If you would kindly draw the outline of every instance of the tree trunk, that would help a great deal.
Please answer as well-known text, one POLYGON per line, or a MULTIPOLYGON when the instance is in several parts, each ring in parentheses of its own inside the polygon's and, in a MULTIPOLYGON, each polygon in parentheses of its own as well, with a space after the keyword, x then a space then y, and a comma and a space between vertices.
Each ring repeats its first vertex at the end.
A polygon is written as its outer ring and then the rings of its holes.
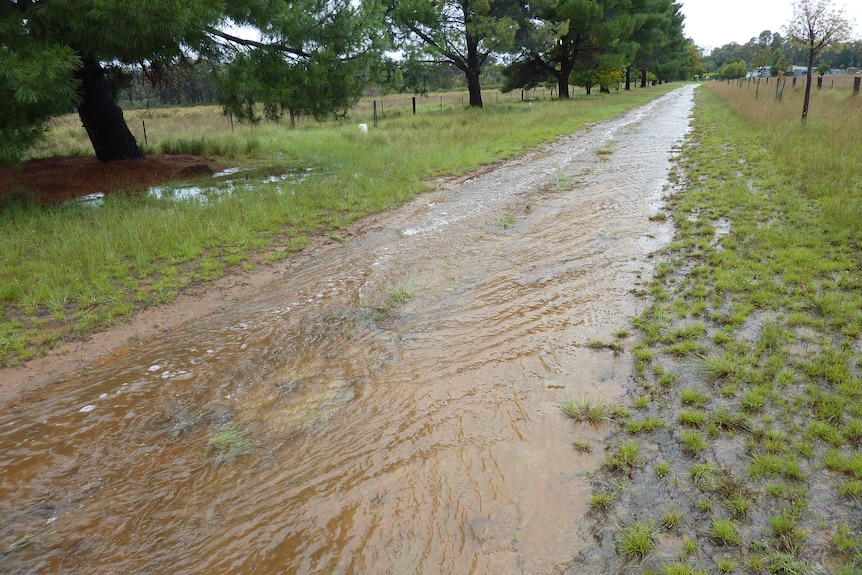
POLYGON ((561 73, 557 76, 558 82, 558 87, 559 99, 570 99, 570 94, 568 78, 568 74, 561 73))
POLYGON ((83 57, 83 66, 77 75, 81 83, 81 99, 78 109, 79 116, 92 144, 98 160, 104 162, 131 159, 139 159, 144 157, 135 138, 128 128, 124 119, 122 109, 117 105, 109 88, 105 72, 100 63, 92 57, 83 57))
POLYGON ((642 88, 646 88, 647 86, 647 69, 642 67, 641 72, 641 82, 640 87, 642 88))
POLYGON ((813 49, 809 49, 809 54, 807 70, 807 78, 805 90, 803 108, 801 120, 804 124, 806 122, 808 114, 812 79, 812 73, 815 53, 813 49))
POLYGON ((483 107, 479 73, 466 73, 469 93, 469 103, 471 107, 483 107))
POLYGON ((479 37, 474 34, 468 33, 465 38, 467 49, 466 57, 461 68, 465 72, 469 94, 469 103, 471 107, 483 107, 480 81, 482 62, 479 52, 479 37))
POLYGON ((628 91, 631 89, 631 65, 630 65, 626 67, 625 82, 625 90, 628 91))

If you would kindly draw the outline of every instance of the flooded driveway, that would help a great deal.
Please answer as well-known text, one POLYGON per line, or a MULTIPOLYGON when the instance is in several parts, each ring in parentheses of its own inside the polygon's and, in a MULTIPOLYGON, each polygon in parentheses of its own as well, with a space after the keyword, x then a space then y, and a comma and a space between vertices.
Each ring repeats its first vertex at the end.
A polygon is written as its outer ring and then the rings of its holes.
POLYGON ((481 574, 558 572, 591 543, 581 526, 590 490, 587 475, 598 466, 602 453, 582 454, 571 447, 574 438, 599 445, 604 430, 574 426, 557 407, 566 398, 618 399, 630 372, 630 357, 588 347, 589 340, 610 341, 646 303, 631 294, 649 275, 648 255, 670 239, 670 225, 648 219, 658 212, 673 150, 687 129, 694 87, 686 86, 614 120, 601 123, 532 154, 432 192, 378 219, 378 225, 345 243, 325 246, 250 298, 127 349, 83 373, 64 379, 0 414, 0 571, 7 573, 230 573, 481 574))

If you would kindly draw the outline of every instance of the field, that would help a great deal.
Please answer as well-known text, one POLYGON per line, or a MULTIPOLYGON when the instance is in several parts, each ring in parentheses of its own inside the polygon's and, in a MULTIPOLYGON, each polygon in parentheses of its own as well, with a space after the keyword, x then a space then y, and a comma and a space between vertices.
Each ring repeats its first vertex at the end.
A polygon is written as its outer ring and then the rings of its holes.
MULTIPOLYGON (((126 114, 129 126, 150 154, 183 154, 203 157, 230 171, 215 179, 209 175, 149 192, 122 187, 90 202, 39 206, 26 188, 0 190, 4 198, 0 221, 0 297, 0 366, 17 364, 69 341, 109 327, 143 308, 169 302, 188 286, 290 257, 313 237, 324 235, 341 242, 349 225, 362 217, 392 207, 432 187, 436 179, 456 176, 513 156, 595 121, 607 118, 662 94, 673 86, 556 101, 520 102, 519 95, 487 96, 485 110, 469 110, 460 104, 463 94, 430 95, 413 116, 411 108, 397 106, 395 97, 382 98, 377 127, 373 127, 372 102, 363 102, 344 120, 322 123, 301 120, 295 130, 280 122, 253 126, 234 124, 214 107, 137 110, 126 114), (372 127, 366 135, 357 130, 359 122, 372 127)), ((88 144, 77 117, 58 118, 36 156, 76 156, 89 154, 88 144)), ((55 186, 60 190, 68 183, 58 179, 55 186)))
POLYGON ((605 565, 613 573, 629 560, 640 560, 640 572, 670 574, 727 573, 862 573, 862 248, 862 98, 844 90, 814 90, 807 125, 800 123, 802 90, 787 88, 780 103, 771 92, 747 82, 708 84, 700 89, 691 132, 678 161, 674 186, 668 190, 667 209, 654 217, 674 221, 676 236, 656 266, 655 279, 643 295, 653 303, 634 323, 636 340, 631 346, 635 376, 628 406, 585 406, 586 413, 600 408, 617 426, 592 498, 595 531, 602 544, 584 563, 605 565))

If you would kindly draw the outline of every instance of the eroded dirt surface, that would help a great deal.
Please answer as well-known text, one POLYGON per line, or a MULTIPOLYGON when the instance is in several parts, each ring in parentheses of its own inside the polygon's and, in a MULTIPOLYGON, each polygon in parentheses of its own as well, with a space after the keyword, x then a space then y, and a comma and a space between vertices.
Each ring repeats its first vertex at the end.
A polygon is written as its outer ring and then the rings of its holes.
POLYGON ((595 543, 585 526, 590 474, 603 454, 574 451, 572 439, 600 446, 604 429, 572 425, 558 407, 565 398, 582 396, 613 401, 623 396, 632 361, 628 355, 590 348, 592 340, 610 341, 645 304, 632 293, 650 277, 649 256, 670 238, 670 225, 649 220, 660 208, 673 149, 687 130, 693 87, 685 87, 614 120, 600 124, 495 169, 445 185, 400 208, 364 222, 345 244, 320 243, 293 260, 250 276, 227 278, 211 289, 185 296, 168 308, 145 312, 128 325, 22 367, 0 372, 5 385, 26 389, 0 413, 0 448, 4 480, 0 485, 0 566, 6 572, 182 573, 561 573, 595 543))
POLYGON ((163 182, 194 177, 217 171, 220 166, 211 159, 197 156, 148 154, 143 160, 118 161, 106 164, 100 162, 93 156, 39 158, 27 161, 17 166, 0 168, 0 204, 10 195, 21 189, 27 189, 36 201, 45 204, 56 203, 79 197, 97 193, 117 193, 129 190, 140 190, 163 182))

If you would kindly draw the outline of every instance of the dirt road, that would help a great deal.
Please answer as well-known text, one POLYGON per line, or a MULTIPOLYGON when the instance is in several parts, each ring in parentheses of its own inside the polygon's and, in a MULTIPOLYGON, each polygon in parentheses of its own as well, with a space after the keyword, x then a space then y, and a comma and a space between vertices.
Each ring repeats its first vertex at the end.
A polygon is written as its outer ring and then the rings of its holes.
POLYGON ((659 211, 673 151, 686 132, 694 88, 688 85, 614 120, 601 123, 521 158, 423 195, 410 204, 369 221, 345 243, 318 246, 279 268, 186 299, 70 352, 2 374, 6 385, 36 389, 0 414, 0 570, 11 573, 547 573, 560 572, 593 543, 582 528, 590 488, 586 475, 597 467, 601 453, 578 453, 571 441, 600 444, 603 429, 574 428, 558 407, 565 398, 621 399, 631 370, 630 356, 595 347, 596 342, 614 342, 645 303, 632 293, 650 277, 649 255, 670 239, 671 225, 649 218, 659 211))

